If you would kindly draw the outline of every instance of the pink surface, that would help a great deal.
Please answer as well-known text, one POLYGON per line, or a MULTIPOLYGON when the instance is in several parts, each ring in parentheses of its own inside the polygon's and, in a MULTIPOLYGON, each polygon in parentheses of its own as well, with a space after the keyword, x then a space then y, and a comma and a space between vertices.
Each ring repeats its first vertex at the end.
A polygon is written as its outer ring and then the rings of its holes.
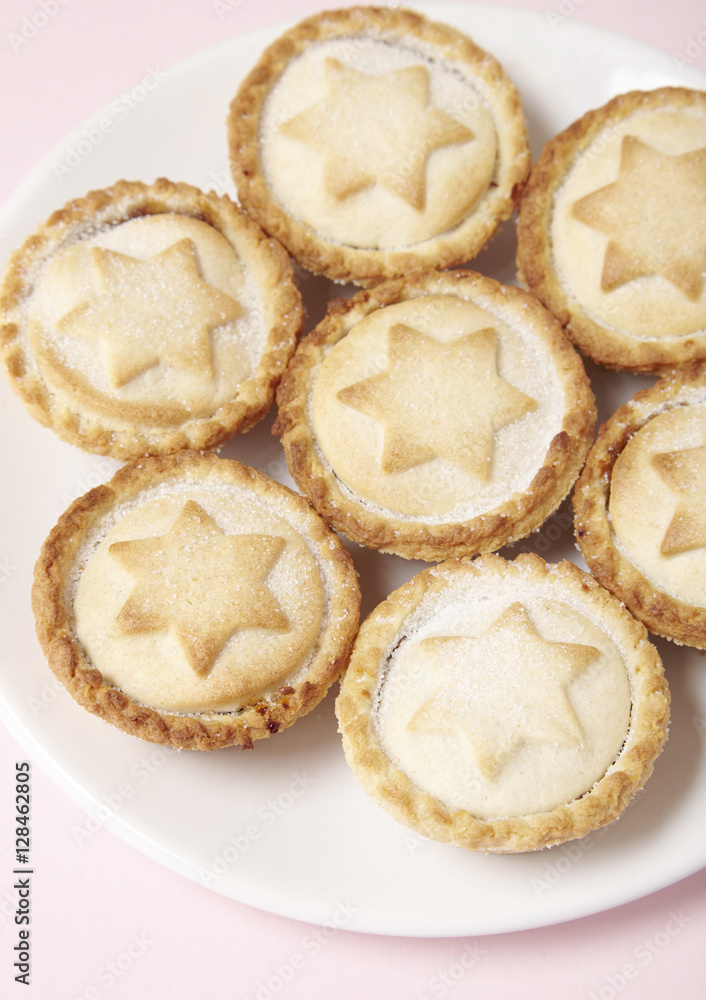
MULTIPOLYGON (((33 767, 32 996, 46 999, 155 997, 296 998, 379 996, 415 998, 447 996, 571 998, 700 998, 706 994, 703 947, 706 936, 706 875, 702 872, 633 904, 555 927, 483 938, 412 940, 325 930, 265 913, 228 900, 182 878, 138 853, 91 819, 33 767)), ((4 0, 0 12, 0 133, 4 140, 0 172, 0 203, 6 200, 35 164, 84 119, 145 77, 209 46, 258 27, 311 13, 322 6, 314 0, 257 3, 252 0, 4 0)), ((701 0, 620 0, 524 0, 515 6, 542 12, 556 27, 558 45, 564 18, 577 18, 653 45, 706 72, 706 11, 701 0)), ((13 980, 19 927, 13 922, 18 898, 13 875, 14 835, 12 812, 15 761, 28 759, 26 752, 0 727, 0 996, 28 995, 13 980)))

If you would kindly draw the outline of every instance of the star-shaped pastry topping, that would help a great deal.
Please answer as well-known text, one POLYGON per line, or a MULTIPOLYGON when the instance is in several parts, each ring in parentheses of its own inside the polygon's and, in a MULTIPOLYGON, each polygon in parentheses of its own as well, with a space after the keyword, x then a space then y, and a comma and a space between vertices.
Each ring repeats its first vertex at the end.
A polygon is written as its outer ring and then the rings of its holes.
POLYGON ((457 731, 466 744, 482 778, 490 781, 514 753, 526 742, 572 746, 581 746, 582 731, 567 697, 566 687, 599 654, 593 646, 545 640, 537 634, 523 606, 517 602, 504 611, 487 632, 477 637, 440 637, 423 640, 421 644, 430 656, 439 682, 438 690, 412 717, 408 729, 419 731, 457 731))
POLYGON ((226 535, 197 502, 188 500, 168 533, 159 537, 114 542, 109 550, 136 579, 135 588, 117 616, 117 624, 127 634, 169 629, 174 634, 190 666, 200 676, 207 675, 215 658, 231 635, 238 629, 259 627, 282 630, 289 629, 289 621, 263 581, 286 543, 282 537, 252 534, 226 535))
POLYGON ((118 388, 159 362, 182 369, 213 373, 209 330, 237 318, 241 313, 240 304, 230 296, 205 282, 200 275, 192 241, 186 237, 146 261, 94 246, 91 251, 92 273, 96 290, 92 296, 65 315, 57 325, 60 332, 76 337, 100 338, 104 344, 106 366, 112 387, 118 388))
POLYGON ((427 159, 434 150, 473 139, 473 133, 458 121, 429 103, 429 75, 425 66, 414 66, 373 77, 327 57, 325 64, 327 95, 320 101, 288 121, 281 128, 282 133, 309 144, 325 155, 325 186, 335 198, 341 200, 379 182, 407 201, 415 209, 422 210, 425 204, 427 159))
POLYGON ((678 451, 653 455, 652 462, 669 488, 680 496, 680 501, 662 542, 661 551, 665 556, 706 546, 706 445, 678 451))
POLYGON ((706 148, 675 156, 657 150, 633 136, 623 136, 619 173, 616 181, 585 196, 574 203, 572 211, 576 218, 609 237, 602 273, 602 289, 610 291, 638 277, 658 274, 671 282, 691 300, 698 300, 703 288, 706 262, 706 148))
POLYGON ((464 336, 452 342, 442 343, 399 322, 390 328, 388 338, 388 369, 340 390, 336 398, 372 417, 384 425, 382 467, 385 472, 402 472, 439 456, 485 481, 489 476, 495 432, 536 407, 537 402, 498 376, 496 365, 496 332, 490 327, 464 336))

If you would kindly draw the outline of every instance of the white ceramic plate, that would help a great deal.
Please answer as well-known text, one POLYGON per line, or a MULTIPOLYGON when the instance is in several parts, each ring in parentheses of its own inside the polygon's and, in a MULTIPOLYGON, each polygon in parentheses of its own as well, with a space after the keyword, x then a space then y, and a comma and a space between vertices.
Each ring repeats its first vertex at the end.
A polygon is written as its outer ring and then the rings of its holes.
MULTIPOLYGON (((0 706, 8 727, 65 791, 101 822, 154 859, 228 897, 292 918, 383 934, 445 936, 493 933, 546 925, 589 914, 638 898, 694 872, 706 863, 706 669, 696 652, 660 642, 673 693, 671 738, 647 787, 619 822, 583 840, 531 856, 486 857, 425 841, 394 823, 358 789, 343 759, 330 695, 316 712, 248 754, 235 749, 210 754, 169 752, 123 734, 78 708, 52 678, 37 647, 28 601, 32 569, 43 538, 70 500, 110 476, 117 463, 78 452, 33 422, 0 379, 0 463, 4 481, 0 509, 4 536, 0 541, 0 706)), ((5 255, 51 212, 72 197, 122 178, 150 180, 160 175, 230 192, 224 124, 228 105, 242 77, 280 28, 245 36, 192 58, 133 94, 130 102, 115 102, 63 143, 26 181, 0 216, 5 255)), ((624 91, 672 84, 705 87, 705 78, 687 67, 680 70, 668 56, 568 19, 468 4, 435 4, 420 8, 430 16, 459 26, 500 59, 522 93, 536 155, 547 139, 587 110, 624 91)), ((354 555, 361 577, 366 612, 422 566, 356 548, 354 555)), ((223 450, 290 484, 278 441, 271 437, 269 420, 223 450)), ((567 504, 538 533, 512 551, 533 550, 550 559, 575 558, 567 504)), ((590 365, 603 419, 647 380, 602 372, 590 365)), ((509 223, 473 266, 505 281, 514 279, 514 237, 509 223)), ((327 296, 341 292, 322 280, 299 274, 312 323, 323 314, 327 296)))

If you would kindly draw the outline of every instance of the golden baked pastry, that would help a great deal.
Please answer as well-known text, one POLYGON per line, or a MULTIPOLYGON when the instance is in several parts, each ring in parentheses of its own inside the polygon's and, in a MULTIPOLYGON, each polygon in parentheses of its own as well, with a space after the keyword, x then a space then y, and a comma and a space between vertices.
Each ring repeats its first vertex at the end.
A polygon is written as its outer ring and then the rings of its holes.
POLYGON ((278 415, 273 430, 281 436, 292 477, 326 520, 357 543, 406 557, 436 560, 493 550, 536 529, 566 496, 579 473, 592 438, 595 416, 594 402, 583 365, 554 318, 530 294, 472 272, 430 272, 386 283, 330 305, 328 316, 300 344, 278 389, 278 415))
POLYGON ((429 838, 470 849, 497 852, 533 851, 582 836, 616 819, 649 776, 667 737, 669 694, 660 659, 645 630, 605 589, 571 562, 549 565, 532 553, 510 563, 493 554, 468 562, 451 560, 420 573, 381 603, 362 624, 336 704, 346 758, 362 788, 397 820, 429 838))
POLYGON ((294 348, 301 325, 301 300, 287 254, 228 199, 162 179, 151 185, 125 181, 69 203, 54 215, 12 256, 0 292, 0 350, 11 385, 36 419, 82 449, 126 460, 147 453, 168 453, 184 447, 212 448, 256 423, 272 405, 276 385, 294 348))
POLYGON ((706 650, 706 362, 692 362, 642 391, 620 409, 602 427, 574 491, 575 529, 578 543, 592 573, 628 607, 654 634, 706 650))
POLYGON ((336 536, 298 494, 239 462, 184 450, 171 457, 154 456, 125 465, 108 484, 96 488, 72 504, 47 538, 36 566, 32 598, 39 640, 52 670, 79 704, 117 727, 152 742, 209 750, 236 744, 249 748, 257 740, 282 730, 316 706, 345 665, 357 630, 360 597, 352 561, 336 536))
POLYGON ((316 14, 289 30, 265 51, 232 102, 228 124, 231 165, 240 201, 266 231, 279 239, 302 266, 333 280, 368 285, 415 270, 459 264, 475 256, 502 221, 510 217, 530 165, 527 135, 519 96, 497 61, 452 27, 430 22, 412 11, 380 7, 355 7, 316 14))
POLYGON ((587 114, 549 142, 533 169, 520 206, 518 229, 518 262, 521 279, 558 316, 581 351, 608 367, 655 373, 706 354, 706 92, 664 87, 652 92, 630 92, 587 114))

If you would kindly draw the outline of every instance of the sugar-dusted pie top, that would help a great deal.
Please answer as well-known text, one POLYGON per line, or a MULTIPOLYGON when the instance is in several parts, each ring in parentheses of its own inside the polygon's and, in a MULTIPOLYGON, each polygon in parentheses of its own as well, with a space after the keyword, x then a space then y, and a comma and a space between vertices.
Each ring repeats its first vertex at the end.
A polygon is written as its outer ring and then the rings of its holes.
POLYGON ((611 479, 609 508, 612 530, 619 549, 656 589, 690 605, 706 608, 706 401, 675 406, 655 415, 631 437, 616 460, 611 479))
POLYGON ((545 144, 523 191, 518 218, 518 266, 520 278, 560 320, 574 343, 594 360, 611 368, 660 373, 706 356, 706 228, 706 92, 677 87, 664 87, 649 91, 633 91, 619 95, 601 107, 589 111, 545 144))
POLYGON ((661 660, 643 625, 613 596, 573 562, 547 563, 534 554, 521 554, 512 562, 487 554, 471 560, 451 559, 418 573, 379 604, 362 622, 336 704, 345 757, 361 787, 397 820, 425 836, 469 849, 503 853, 536 850, 578 838, 616 819, 649 776, 668 735, 669 693, 661 660))
POLYGON ((259 294, 228 240, 211 225, 176 212, 135 218, 63 246, 44 268, 28 306, 27 327, 32 349, 53 389, 75 403, 120 421, 136 416, 167 427, 210 414, 237 394, 239 386, 254 373, 266 336, 259 294))
POLYGON ((561 430, 565 404, 564 389, 547 345, 517 323, 452 294, 431 294, 391 304, 362 317, 326 354, 317 373, 310 401, 312 423, 322 458, 345 489, 358 497, 360 503, 411 520, 444 521, 473 517, 498 505, 509 496, 526 489, 543 463, 553 437, 561 430))
POLYGON ((210 449, 253 426, 271 408, 277 383, 295 346, 303 310, 288 254, 229 199, 160 177, 153 184, 121 180, 111 187, 90 192, 58 209, 12 254, 0 288, 0 355, 11 385, 37 420, 82 449, 126 460, 146 454, 170 454, 183 448, 210 449))
POLYGON ((531 155, 520 95, 495 58, 458 30, 403 8, 356 6, 317 13, 288 29, 265 50, 234 96, 227 121, 230 161, 241 205, 307 269, 339 282, 353 282, 363 287, 425 269, 455 266, 474 258, 501 222, 510 217, 529 172, 531 155))
POLYGON ((296 679, 306 668, 326 622, 326 585, 319 559, 294 518, 241 488, 187 482, 145 490, 138 502, 126 501, 92 532, 78 556, 74 582, 73 609, 76 634, 91 662, 100 669, 104 679, 136 701, 162 711, 186 712, 233 711, 296 679))
POLYGON ((417 47, 361 35, 313 42, 286 68, 267 98, 260 124, 261 155, 264 173, 275 197, 299 220, 330 240, 360 248, 398 248, 416 244, 452 229, 486 193, 494 177, 498 142, 496 126, 480 80, 475 80, 460 64, 446 63, 417 47))
POLYGON ((584 795, 601 779, 616 759, 625 741, 631 714, 631 689, 620 638, 568 592, 559 600, 555 588, 516 580, 493 580, 489 582, 473 580, 470 587, 460 580, 449 590, 424 599, 405 623, 402 636, 390 653, 377 693, 375 722, 383 749, 416 786, 451 809, 462 809, 479 818, 492 819, 551 811, 584 795))
POLYGON ((432 561, 493 551, 534 531, 564 499, 580 471, 593 434, 596 407, 583 364, 556 320, 533 295, 470 271, 429 271, 378 285, 351 298, 331 301, 326 318, 300 343, 277 391, 278 415, 272 430, 281 436, 289 469, 298 486, 328 523, 355 541, 386 552, 432 561))
POLYGON ((574 160, 557 191, 551 225, 553 256, 558 277, 592 321, 610 330, 615 329, 636 340, 667 340, 706 330, 706 225, 706 107, 695 103, 690 107, 654 107, 646 100, 624 118, 609 116, 574 160))
POLYGON ((293 724, 318 704, 346 665, 358 626, 360 595, 352 560, 336 535, 300 495, 254 469, 208 452, 183 449, 170 456, 146 456, 123 465, 110 480, 72 502, 47 537, 35 566, 32 601, 38 639, 52 671, 82 707, 124 731, 156 743, 207 751, 235 745, 247 748, 293 724))

